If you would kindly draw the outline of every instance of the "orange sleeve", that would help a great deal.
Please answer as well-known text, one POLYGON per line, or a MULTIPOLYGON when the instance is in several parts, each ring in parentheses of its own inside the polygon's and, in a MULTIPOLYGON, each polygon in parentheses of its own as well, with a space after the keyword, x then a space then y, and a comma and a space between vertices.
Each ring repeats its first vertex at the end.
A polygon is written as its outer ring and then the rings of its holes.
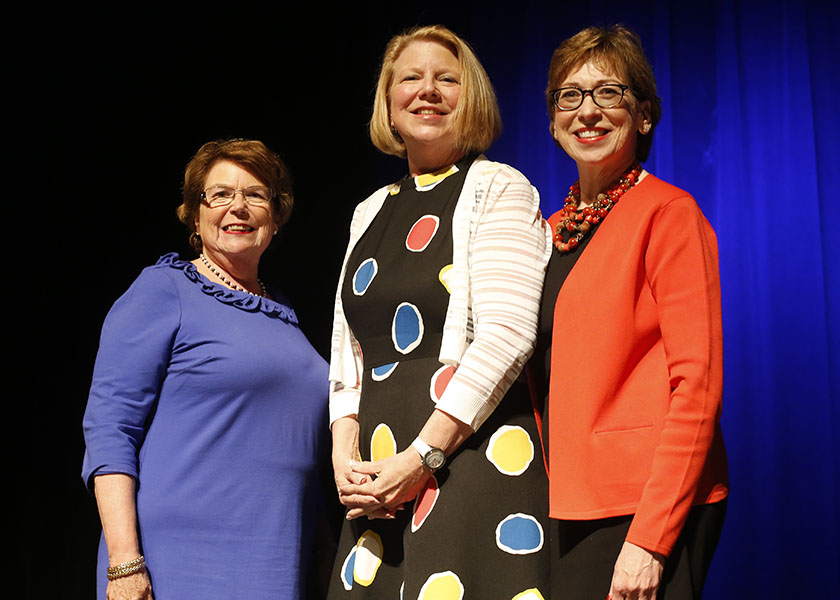
POLYGON ((716 236, 692 198, 686 196, 667 202, 658 212, 653 221, 645 261, 645 269, 655 302, 668 368, 671 391, 670 402, 647 482, 626 540, 648 550, 668 555, 681 531, 693 502, 715 433, 721 410, 722 384, 722 335, 720 289, 716 236))

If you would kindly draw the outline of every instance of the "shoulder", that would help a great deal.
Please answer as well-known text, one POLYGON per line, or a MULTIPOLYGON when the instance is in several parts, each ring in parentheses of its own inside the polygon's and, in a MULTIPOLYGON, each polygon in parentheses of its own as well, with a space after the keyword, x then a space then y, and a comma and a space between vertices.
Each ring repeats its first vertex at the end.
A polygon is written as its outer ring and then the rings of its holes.
POLYGON ((678 206, 697 207, 696 202, 689 192, 662 180, 649 173, 638 185, 627 193, 624 199, 628 205, 643 204, 654 210, 659 210, 674 203, 678 206))
POLYGON ((153 265, 144 268, 126 291, 116 302, 112 310, 124 308, 128 305, 139 305, 150 311, 155 307, 178 300, 178 293, 177 288, 179 280, 187 281, 183 273, 177 272, 186 270, 187 262, 181 260, 175 252, 163 256, 153 265))
POLYGON ((649 173, 642 181, 624 195, 610 213, 614 221, 642 221, 654 223, 661 218, 663 214, 674 214, 688 216, 693 215, 703 217, 701 210, 695 200, 689 192, 662 180, 649 173))
POLYGON ((530 181, 519 171, 513 167, 507 164, 489 160, 483 155, 479 155, 471 165, 467 176, 468 180, 472 179, 478 181, 483 180, 501 183, 518 183, 530 186, 530 181))

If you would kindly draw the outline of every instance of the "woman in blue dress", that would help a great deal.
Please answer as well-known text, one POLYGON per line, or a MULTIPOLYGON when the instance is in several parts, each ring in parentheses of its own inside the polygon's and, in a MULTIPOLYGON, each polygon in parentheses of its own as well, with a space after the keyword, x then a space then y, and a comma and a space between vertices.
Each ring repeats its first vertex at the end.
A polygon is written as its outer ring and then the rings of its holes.
POLYGON ((200 257, 189 262, 169 253, 143 272, 111 309, 104 324, 84 424, 86 450, 82 477, 95 494, 104 531, 99 551, 98 598, 111 600, 217 598, 302 598, 320 494, 318 473, 327 408, 327 365, 302 334, 292 307, 258 278, 259 260, 281 225, 288 220, 292 206, 291 181, 281 160, 259 141, 227 140, 203 145, 187 166, 179 217, 191 231, 190 242, 200 257))

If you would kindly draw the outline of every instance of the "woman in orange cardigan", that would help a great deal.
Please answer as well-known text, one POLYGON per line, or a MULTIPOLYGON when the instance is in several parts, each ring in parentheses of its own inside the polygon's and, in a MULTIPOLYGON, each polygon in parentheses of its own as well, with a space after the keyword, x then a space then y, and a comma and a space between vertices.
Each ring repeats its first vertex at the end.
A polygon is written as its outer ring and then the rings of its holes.
POLYGON ((544 441, 550 476, 550 514, 552 519, 552 597, 565 599, 698 598, 723 525, 728 484, 725 450, 719 425, 722 389, 722 340, 716 236, 691 195, 654 177, 640 165, 648 155, 661 108, 652 71, 635 34, 618 26, 586 29, 559 45, 550 64, 547 98, 553 138, 578 165, 579 179, 571 188, 563 208, 549 219, 556 249, 549 264, 541 314, 541 338, 530 373, 545 388, 544 441))

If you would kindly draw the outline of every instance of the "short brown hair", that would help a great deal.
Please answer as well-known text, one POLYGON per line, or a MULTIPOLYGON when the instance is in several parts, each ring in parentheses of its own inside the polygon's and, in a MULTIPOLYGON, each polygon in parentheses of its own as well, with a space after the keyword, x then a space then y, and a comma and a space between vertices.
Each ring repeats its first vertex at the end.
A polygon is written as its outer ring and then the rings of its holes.
POLYGON ((556 109, 549 91, 558 88, 569 73, 586 62, 591 61, 611 71, 623 79, 625 84, 631 88, 633 96, 641 103, 646 101, 650 102, 650 130, 647 134, 637 133, 636 159, 644 162, 648 157, 651 148, 654 130, 661 116, 661 101, 657 95, 656 84, 652 68, 644 53, 639 37, 632 31, 619 24, 607 28, 595 27, 586 28, 563 42, 555 51, 550 64, 546 97, 550 117, 552 121, 556 109))
POLYGON ((394 63, 409 44, 416 41, 428 41, 437 42, 451 51, 458 60, 461 70, 461 90, 454 116, 456 148, 462 152, 485 152, 501 134, 502 124, 496 96, 487 74, 470 46, 452 31, 440 24, 414 28, 395 36, 389 41, 384 54, 377 85, 372 116, 369 127, 371 140, 378 149, 387 154, 406 157, 406 147, 402 140, 392 131, 390 112, 390 92, 394 71, 394 63))
POLYGON ((177 209, 177 216, 190 230, 190 245, 199 253, 202 249, 202 242, 195 230, 195 221, 197 220, 207 174, 218 161, 229 161, 247 171, 271 189, 273 195, 272 202, 272 210, 279 226, 285 223, 290 217, 293 205, 292 184, 291 177, 283 161, 260 141, 236 138, 207 142, 192 157, 185 170, 183 188, 183 202, 177 209))

